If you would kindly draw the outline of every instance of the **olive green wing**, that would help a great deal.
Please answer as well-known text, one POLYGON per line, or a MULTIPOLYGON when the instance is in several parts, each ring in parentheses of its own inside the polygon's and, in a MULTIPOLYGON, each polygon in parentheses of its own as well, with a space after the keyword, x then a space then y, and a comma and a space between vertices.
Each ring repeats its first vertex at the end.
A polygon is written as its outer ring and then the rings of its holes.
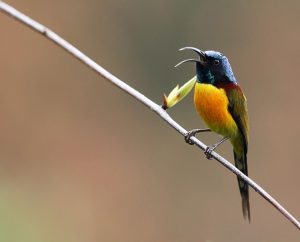
MULTIPOLYGON (((238 169, 246 175, 248 175, 247 155, 248 149, 248 134, 249 130, 248 117, 247 102, 245 97, 240 87, 236 85, 232 88, 226 91, 227 96, 229 101, 228 109, 233 118, 236 123, 239 130, 237 137, 231 140, 233 147, 235 164, 238 169)), ((249 191, 248 184, 241 179, 237 177, 240 192, 242 200, 242 207, 244 218, 246 218, 250 221, 250 212, 249 191)))
POLYGON ((249 124, 248 117, 247 102, 246 98, 241 89, 237 84, 235 87, 228 90, 226 90, 226 93, 229 101, 228 108, 229 111, 237 125, 238 128, 240 132, 244 150, 247 154, 248 146, 248 142, 249 124))

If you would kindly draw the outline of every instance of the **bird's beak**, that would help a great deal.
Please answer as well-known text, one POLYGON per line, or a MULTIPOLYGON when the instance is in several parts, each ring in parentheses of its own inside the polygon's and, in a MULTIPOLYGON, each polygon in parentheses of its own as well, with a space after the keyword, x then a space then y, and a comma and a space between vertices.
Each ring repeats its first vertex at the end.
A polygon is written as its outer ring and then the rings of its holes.
POLYGON ((187 59, 182 61, 176 65, 174 66, 177 67, 182 64, 188 62, 194 62, 204 65, 206 61, 206 57, 205 52, 194 47, 184 47, 180 49, 179 50, 179 51, 186 50, 191 50, 195 52, 199 55, 199 59, 187 59))

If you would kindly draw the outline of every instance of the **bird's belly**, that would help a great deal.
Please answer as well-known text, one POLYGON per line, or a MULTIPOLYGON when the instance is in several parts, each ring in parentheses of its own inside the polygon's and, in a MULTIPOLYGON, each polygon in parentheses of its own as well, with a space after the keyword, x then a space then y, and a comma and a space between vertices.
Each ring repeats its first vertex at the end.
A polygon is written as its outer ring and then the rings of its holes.
POLYGON ((196 83, 194 97, 194 101, 197 111, 207 126, 213 131, 225 136, 229 137, 233 137, 237 134, 238 130, 237 126, 231 115, 228 110, 228 99, 224 90, 225 89, 217 88, 210 84, 196 83))

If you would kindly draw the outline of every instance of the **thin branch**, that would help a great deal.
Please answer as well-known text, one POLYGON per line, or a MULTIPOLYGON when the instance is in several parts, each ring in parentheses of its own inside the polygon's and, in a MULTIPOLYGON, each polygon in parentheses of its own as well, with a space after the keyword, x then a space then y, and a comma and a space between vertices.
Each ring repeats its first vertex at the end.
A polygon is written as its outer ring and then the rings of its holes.
MULTIPOLYGON (((184 135, 188 132, 168 115, 169 114, 158 105, 138 91, 133 88, 116 77, 100 66, 90 58, 52 31, 46 27, 30 18, 4 2, 0 0, 0 10, 36 31, 40 33, 53 42, 85 64, 104 78, 135 98, 153 111, 178 132, 183 135, 184 135)), ((269 194, 260 186, 240 171, 232 164, 224 158, 215 152, 212 152, 212 157, 247 183, 257 192, 271 204, 299 229, 300 229, 300 222, 293 216, 269 194)), ((196 138, 194 137, 190 137, 196 146, 203 150, 204 150, 208 147, 196 138)))

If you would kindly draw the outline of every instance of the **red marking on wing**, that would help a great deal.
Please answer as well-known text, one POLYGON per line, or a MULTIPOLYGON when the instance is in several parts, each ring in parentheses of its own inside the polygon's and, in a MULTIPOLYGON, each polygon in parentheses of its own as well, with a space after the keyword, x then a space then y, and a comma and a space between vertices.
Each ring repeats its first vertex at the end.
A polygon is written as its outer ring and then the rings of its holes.
POLYGON ((216 87, 221 88, 223 88, 226 92, 230 90, 234 89, 240 92, 242 92, 241 88, 236 84, 235 83, 227 82, 218 82, 217 84, 216 82, 216 87))

